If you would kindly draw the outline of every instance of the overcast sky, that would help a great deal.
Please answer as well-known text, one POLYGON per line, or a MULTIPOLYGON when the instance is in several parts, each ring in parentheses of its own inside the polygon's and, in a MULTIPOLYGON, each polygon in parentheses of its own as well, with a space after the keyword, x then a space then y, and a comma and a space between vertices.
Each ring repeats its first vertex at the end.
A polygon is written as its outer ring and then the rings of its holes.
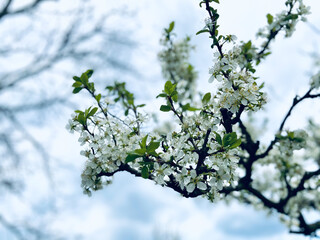
MULTIPOLYGON (((55 174, 57 181, 57 192, 60 196, 57 206, 61 210, 54 222, 53 227, 67 235, 71 232, 79 233, 86 240, 143 240, 152 239, 156 232, 166 233, 179 236, 183 240, 207 239, 224 240, 250 240, 307 239, 303 237, 287 234, 287 229, 274 217, 254 210, 250 207, 233 204, 226 206, 222 203, 213 204, 204 199, 186 199, 171 190, 162 188, 149 181, 135 178, 126 173, 120 173, 115 176, 113 184, 93 194, 91 198, 83 195, 80 186, 80 174, 85 160, 79 154, 80 148, 77 141, 77 136, 68 134, 64 128, 68 117, 63 115, 52 129, 56 134, 40 132, 45 143, 50 144, 50 153, 65 167, 57 166, 55 174)), ((100 12, 123 4, 135 14, 127 25, 133 29, 133 35, 138 43, 133 55, 133 65, 140 74, 139 78, 126 76, 128 84, 140 100, 151 101, 160 91, 164 82, 157 59, 157 53, 160 49, 159 40, 162 30, 172 21, 176 21, 176 31, 181 38, 189 34, 197 49, 192 55, 192 61, 199 72, 198 88, 208 90, 208 68, 212 66, 210 42, 205 34, 195 36, 195 33, 203 27, 203 21, 206 16, 204 9, 199 8, 197 0, 170 0, 152 1, 148 0, 130 1, 109 0, 107 1, 95 1, 100 12)), ((270 103, 267 107, 268 112, 259 115, 259 119, 271 116, 269 136, 279 124, 293 97, 307 88, 308 74, 311 70, 308 53, 319 50, 320 35, 311 29, 307 24, 299 23, 296 32, 291 39, 278 38, 272 45, 273 54, 259 67, 257 75, 266 83, 270 103)), ((254 40, 256 31, 266 24, 266 13, 276 13, 282 10, 284 1, 274 0, 221 0, 219 8, 221 32, 235 34, 239 40, 254 40)), ((320 1, 309 0, 304 2, 312 6, 312 14, 308 18, 311 23, 320 29, 320 1)), ((306 120, 298 113, 303 110, 311 115, 312 112, 307 110, 306 105, 293 114, 293 119, 288 126, 303 126, 306 120)), ((78 75, 80 70, 75 70, 74 75, 78 75)), ((158 108, 149 105, 149 110, 158 108)), ((6 239, 11 240, 10 234, 6 239)), ((33 129, 35 133, 40 130, 33 129)))

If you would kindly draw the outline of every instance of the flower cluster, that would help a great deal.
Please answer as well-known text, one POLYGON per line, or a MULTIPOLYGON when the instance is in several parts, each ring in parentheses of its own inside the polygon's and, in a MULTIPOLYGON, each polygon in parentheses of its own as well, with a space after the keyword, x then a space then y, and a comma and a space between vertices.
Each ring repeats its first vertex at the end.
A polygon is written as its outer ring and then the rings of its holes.
MULTIPOLYGON (((103 176, 109 177, 120 171, 127 171, 138 176, 153 180, 158 184, 174 188, 178 185, 180 189, 178 191, 186 196, 200 193, 212 200, 216 199, 223 187, 233 185, 237 178, 236 172, 238 159, 238 152, 237 147, 242 143, 235 132, 227 133, 218 127, 220 123, 219 110, 212 107, 208 112, 208 105, 204 102, 211 100, 207 95, 204 99, 203 107, 190 116, 178 113, 173 104, 178 100, 176 86, 169 81, 165 85, 163 92, 159 95, 167 99, 167 105, 162 106, 162 111, 172 111, 179 117, 179 129, 161 136, 155 133, 148 134, 141 132, 141 128, 145 121, 137 109, 144 105, 135 105, 133 95, 125 89, 125 85, 121 83, 106 87, 111 95, 106 97, 105 101, 101 101, 101 94, 96 95, 93 83, 88 81, 93 72, 89 70, 79 77, 75 77, 74 88, 85 88, 96 100, 99 108, 89 108, 83 112, 78 110, 66 127, 72 132, 80 132, 79 143, 86 148, 80 153, 88 159, 82 174, 82 186, 85 193, 90 195, 92 190, 101 189, 104 183, 109 183, 109 179, 103 183, 103 176), (115 104, 121 104, 126 109, 122 118, 115 115, 111 112, 115 104)), ((186 110, 195 110, 189 107, 186 110)))
POLYGON ((188 100, 192 100, 195 94, 195 82, 197 75, 195 71, 193 66, 189 62, 190 53, 194 48, 194 46, 190 45, 190 37, 187 37, 182 40, 173 41, 173 36, 172 31, 174 27, 174 22, 172 22, 167 30, 165 29, 162 37, 159 43, 163 46, 163 50, 159 52, 158 57, 161 64, 162 71, 164 78, 169 80, 176 84, 177 84, 177 90, 180 96, 180 101, 190 99, 188 100))
MULTIPOLYGON (((288 8, 288 10, 277 14, 274 17, 270 14, 267 15, 268 21, 268 26, 264 27, 258 31, 257 36, 269 39, 271 39, 272 35, 278 32, 282 29, 284 29, 286 37, 290 37, 295 30, 296 24, 300 21, 306 21, 306 15, 310 14, 310 8, 304 4, 302 0, 287 0, 285 4, 288 8), (297 4, 298 3, 298 7, 295 7, 297 4)), ((263 45, 263 46, 267 46, 267 40, 263 45)))
POLYGON ((85 146, 85 150, 81 150, 81 155, 85 156, 87 159, 82 175, 82 182, 81 186, 83 187, 85 193, 90 195, 92 190, 97 190, 102 188, 101 173, 113 173, 117 171, 121 165, 125 163, 127 152, 131 151, 136 147, 139 140, 137 135, 132 135, 130 128, 122 126, 124 125, 116 118, 110 116, 106 119, 101 117, 95 116, 87 124, 86 129, 80 124, 76 117, 73 117, 68 123, 67 127, 71 132, 76 131, 80 133, 79 141, 82 146, 85 146))
MULTIPOLYGON (((255 111, 260 109, 266 102, 266 94, 261 91, 263 84, 259 85, 256 81, 257 78, 252 75, 252 72, 247 70, 246 67, 249 63, 243 54, 243 47, 235 46, 222 56, 217 51, 214 56, 214 66, 208 71, 211 75, 209 82, 211 82, 215 79, 220 83, 217 94, 218 108, 225 108, 229 110, 233 113, 236 113, 241 105, 245 106, 247 110, 255 111)), ((254 47, 250 47, 251 57, 255 55, 254 47)))

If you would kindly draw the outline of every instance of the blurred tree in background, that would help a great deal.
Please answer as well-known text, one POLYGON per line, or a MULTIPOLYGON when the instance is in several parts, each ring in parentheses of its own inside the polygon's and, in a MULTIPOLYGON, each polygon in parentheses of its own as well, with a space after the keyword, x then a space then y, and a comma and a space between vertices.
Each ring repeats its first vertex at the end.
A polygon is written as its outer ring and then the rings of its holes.
POLYGON ((57 238, 59 234, 50 232, 50 218, 45 215, 55 211, 55 182, 52 168, 55 163, 36 135, 42 131, 34 133, 30 129, 34 127, 48 127, 56 121, 63 108, 72 104, 67 98, 70 74, 69 70, 75 67, 90 66, 101 69, 110 68, 130 71, 130 67, 124 59, 122 52, 126 50, 126 61, 134 43, 117 30, 112 30, 109 25, 118 16, 124 17, 127 13, 122 10, 115 9, 111 12, 99 12, 90 2, 78 0, 69 1, 35 0, 31 1, 3 0, 0 4, 0 33, 1 37, 0 48, 0 119, 1 123, 0 136, 0 188, 1 194, 0 225, 18 239, 46 239, 57 238), (44 197, 42 189, 43 185, 45 190, 44 197))

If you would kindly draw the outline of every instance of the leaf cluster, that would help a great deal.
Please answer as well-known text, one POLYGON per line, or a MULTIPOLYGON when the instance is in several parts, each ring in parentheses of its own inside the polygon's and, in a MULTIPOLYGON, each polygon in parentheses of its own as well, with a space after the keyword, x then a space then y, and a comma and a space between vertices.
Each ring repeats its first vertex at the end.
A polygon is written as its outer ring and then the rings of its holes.
POLYGON ((76 110, 75 113, 77 113, 77 117, 76 115, 75 119, 77 121, 84 126, 87 126, 87 120, 92 117, 94 116, 98 109, 97 107, 91 108, 93 107, 89 107, 89 108, 84 111, 84 112, 80 110, 76 110))
POLYGON ((143 161, 139 162, 141 166, 141 175, 144 179, 149 177, 149 171, 153 170, 154 166, 154 162, 149 158, 152 157, 158 157, 158 155, 156 152, 160 145, 160 142, 156 141, 152 138, 150 142, 147 145, 147 141, 148 135, 146 135, 141 141, 139 144, 140 148, 136 149, 132 152, 128 154, 125 160, 126 163, 133 162, 138 158, 142 158, 143 161))
POLYGON ((106 88, 111 96, 114 96, 114 102, 120 102, 121 104, 124 108, 124 115, 126 116, 128 115, 130 110, 132 110, 136 115, 137 108, 140 108, 145 106, 145 104, 135 105, 134 99, 134 94, 130 92, 126 89, 126 83, 124 82, 115 82, 114 84, 106 87, 106 88))
POLYGON ((75 94, 79 93, 82 89, 87 89, 93 92, 95 91, 94 84, 93 82, 89 82, 89 80, 93 73, 93 70, 90 69, 83 73, 82 73, 80 77, 76 76, 73 77, 74 81, 75 81, 72 86, 74 89, 73 88, 73 93, 75 94))
POLYGON ((216 132, 214 132, 216 136, 216 140, 219 145, 224 149, 232 149, 236 148, 241 145, 241 139, 239 138, 237 138, 237 134, 234 132, 229 133, 225 134, 224 133, 223 139, 220 134, 216 132))

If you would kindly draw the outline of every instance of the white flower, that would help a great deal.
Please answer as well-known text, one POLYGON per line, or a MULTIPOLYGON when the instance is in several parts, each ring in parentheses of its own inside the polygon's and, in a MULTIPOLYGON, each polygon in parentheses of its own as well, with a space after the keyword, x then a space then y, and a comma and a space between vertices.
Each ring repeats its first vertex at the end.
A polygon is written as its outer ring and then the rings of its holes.
POLYGON ((208 81, 210 83, 212 83, 214 81, 215 77, 212 75, 211 75, 208 81))
POLYGON ((206 190, 207 189, 207 185, 203 182, 199 182, 201 181, 197 182, 197 188, 201 190, 206 190))
POLYGON ((186 188, 187 192, 192 193, 195 189, 195 184, 193 183, 189 183, 186 188))

